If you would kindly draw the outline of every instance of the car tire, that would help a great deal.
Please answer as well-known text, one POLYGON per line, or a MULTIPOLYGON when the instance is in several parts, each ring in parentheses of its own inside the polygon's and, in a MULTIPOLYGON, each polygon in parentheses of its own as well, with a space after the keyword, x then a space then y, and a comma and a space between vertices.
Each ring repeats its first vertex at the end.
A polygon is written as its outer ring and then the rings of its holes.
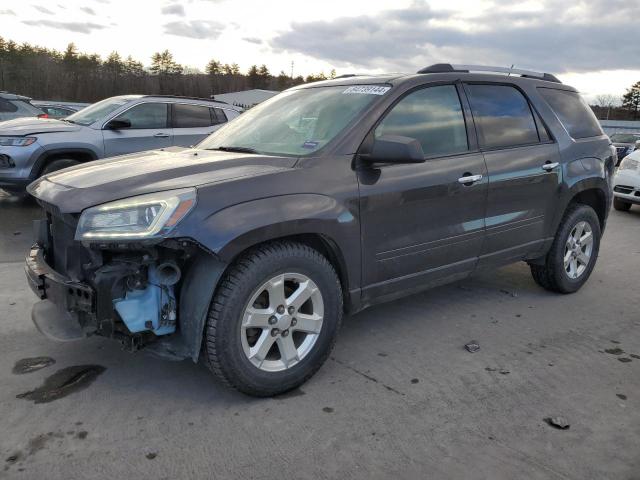
POLYGON ((615 210, 620 211, 625 211, 625 212, 630 210, 632 206, 630 202, 626 202, 622 200, 617 197, 614 197, 613 202, 613 206, 615 210))
POLYGON ((548 290, 560 293, 573 293, 580 289, 588 279, 596 263, 600 244, 601 232, 599 218, 591 206, 579 204, 569 206, 559 226, 551 247, 545 258, 543 264, 529 264, 535 283, 548 290))
POLYGON ((52 161, 45 166, 41 172, 41 176, 60 170, 74 166, 79 165, 77 164, 81 163, 76 160, 70 159, 58 159, 52 161))
POLYGON ((331 263, 316 250, 297 242, 279 241, 252 248, 235 261, 224 275, 215 293, 209 309, 204 341, 205 361, 210 369, 225 383, 246 394, 262 397, 277 395, 298 387, 312 376, 326 360, 334 344, 342 321, 343 307, 341 284, 331 263), (247 325, 260 325, 257 329, 247 325))

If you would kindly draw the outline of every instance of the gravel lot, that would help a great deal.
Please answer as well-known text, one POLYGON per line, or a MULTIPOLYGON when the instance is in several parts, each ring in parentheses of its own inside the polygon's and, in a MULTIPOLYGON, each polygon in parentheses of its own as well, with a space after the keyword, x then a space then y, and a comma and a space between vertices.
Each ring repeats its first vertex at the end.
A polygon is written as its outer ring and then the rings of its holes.
POLYGON ((35 300, 24 279, 22 258, 31 238, 30 220, 38 214, 35 205, 0 194, 0 459, 0 478, 84 479, 320 478, 591 479, 640 479, 640 207, 626 214, 612 211, 596 270, 583 290, 567 297, 546 292, 535 285, 525 264, 518 264, 368 310, 346 320, 332 357, 314 378, 300 389, 274 399, 253 399, 227 389, 216 382, 204 367, 187 362, 167 362, 145 355, 124 353, 116 342, 98 338, 65 344, 50 342, 39 334, 30 320, 30 308, 35 300), (42 404, 16 396, 35 389, 54 373, 73 366, 96 366, 87 370, 66 370, 68 387, 78 391, 42 404), (17 361, 32 357, 51 357, 54 364, 24 375, 12 372, 17 361), (543 419, 560 416, 571 425, 566 431, 551 427, 543 419), (480 351, 470 354, 463 346, 471 340, 479 341, 480 351), (93 379, 83 390, 75 387, 93 379))

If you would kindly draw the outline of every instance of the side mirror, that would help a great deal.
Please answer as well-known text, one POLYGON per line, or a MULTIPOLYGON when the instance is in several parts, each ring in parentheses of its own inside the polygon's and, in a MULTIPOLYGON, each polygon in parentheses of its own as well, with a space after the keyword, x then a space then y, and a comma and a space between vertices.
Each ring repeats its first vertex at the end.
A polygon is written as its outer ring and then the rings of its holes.
POLYGON ((640 149, 640 140, 636 140, 635 144, 635 148, 638 149, 640 149))
POLYGON ((126 129, 131 127, 131 122, 128 120, 124 119, 118 120, 119 119, 114 119, 110 121, 105 125, 106 130, 107 129, 114 130, 126 129))
POLYGON ((369 153, 362 155, 362 159, 375 163, 405 164, 412 163, 425 163, 425 156, 419 141, 413 138, 409 137, 390 135, 384 135, 374 139, 369 153))

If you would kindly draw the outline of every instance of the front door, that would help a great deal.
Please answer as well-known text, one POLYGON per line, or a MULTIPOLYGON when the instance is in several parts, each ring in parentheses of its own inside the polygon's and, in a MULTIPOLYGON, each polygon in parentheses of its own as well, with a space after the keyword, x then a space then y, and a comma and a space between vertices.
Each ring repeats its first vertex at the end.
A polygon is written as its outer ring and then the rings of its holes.
POLYGON ((115 130, 103 129, 105 156, 108 157, 143 151, 165 148, 173 145, 173 131, 168 125, 168 117, 169 106, 165 103, 142 103, 135 106, 117 116, 114 120, 125 120, 130 122, 131 127, 115 130))
POLYGON ((494 266, 514 261, 534 254, 541 248, 554 217, 561 179, 560 158, 558 145, 552 141, 545 126, 522 92, 510 85, 483 84, 469 84, 464 86, 468 94, 478 133, 479 144, 484 153, 489 179, 486 222, 487 234, 480 261, 480 266, 494 266))
POLYGON ((363 303, 370 303, 382 298, 389 298, 447 280, 464 277, 473 271, 483 243, 487 188, 486 169, 482 154, 475 150, 475 137, 469 140, 458 88, 454 85, 438 85, 415 90, 404 96, 385 116, 375 129, 374 136, 395 135, 415 138, 420 142, 427 159, 424 163, 399 165, 363 166, 358 172, 361 201, 361 227, 363 258, 363 303), (473 176, 476 180, 464 182, 461 178, 473 176))

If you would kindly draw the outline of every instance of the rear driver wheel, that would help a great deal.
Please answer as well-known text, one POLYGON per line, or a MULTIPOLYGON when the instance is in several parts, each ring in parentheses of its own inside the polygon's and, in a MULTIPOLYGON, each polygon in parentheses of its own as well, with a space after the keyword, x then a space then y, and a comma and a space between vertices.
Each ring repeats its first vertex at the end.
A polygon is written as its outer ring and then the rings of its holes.
POLYGON ((575 203, 568 208, 562 220, 553 243, 544 260, 544 265, 530 264, 532 275, 535 281, 545 289, 561 293, 572 293, 578 290, 588 279, 595 265, 599 250, 601 232, 598 216, 590 206, 575 203))
POLYGON ((229 268, 215 294, 209 311, 205 347, 208 367, 228 384, 245 393, 256 396, 270 396, 285 392, 302 384, 316 372, 327 358, 334 344, 342 317, 342 291, 337 275, 329 261, 317 251, 305 245, 291 242, 278 242, 254 248, 243 255, 229 268))

